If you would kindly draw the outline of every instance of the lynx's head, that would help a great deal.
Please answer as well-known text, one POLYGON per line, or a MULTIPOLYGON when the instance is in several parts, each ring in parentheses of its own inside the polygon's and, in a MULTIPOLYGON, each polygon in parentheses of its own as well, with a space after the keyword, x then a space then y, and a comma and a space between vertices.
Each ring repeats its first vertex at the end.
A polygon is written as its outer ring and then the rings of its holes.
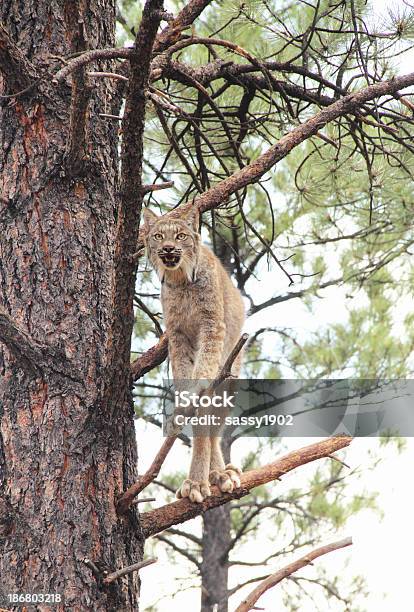
POLYGON ((144 209, 143 214, 145 223, 146 237, 145 241, 147 249, 148 257, 163 282, 166 278, 173 281, 186 280, 190 282, 196 280, 197 268, 200 245, 200 238, 198 232, 198 211, 193 210, 181 217, 174 217, 170 214, 158 216, 148 209, 144 209))

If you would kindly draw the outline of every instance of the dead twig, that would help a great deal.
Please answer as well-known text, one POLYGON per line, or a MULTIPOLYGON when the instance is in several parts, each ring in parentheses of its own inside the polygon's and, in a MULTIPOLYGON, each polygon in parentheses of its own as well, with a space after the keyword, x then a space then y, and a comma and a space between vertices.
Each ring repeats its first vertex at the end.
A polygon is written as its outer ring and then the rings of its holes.
POLYGON ((288 565, 271 575, 260 583, 242 602, 237 608, 235 612, 248 612, 253 609, 257 609, 254 606, 263 593, 273 587, 284 579, 300 569, 312 563, 313 560, 321 556, 342 548, 352 545, 352 539, 349 537, 344 539, 318 548, 310 552, 306 555, 288 565))
POLYGON ((103 584, 107 585, 113 582, 119 578, 139 570, 158 561, 156 558, 150 558, 123 568, 112 573, 102 580, 103 584))

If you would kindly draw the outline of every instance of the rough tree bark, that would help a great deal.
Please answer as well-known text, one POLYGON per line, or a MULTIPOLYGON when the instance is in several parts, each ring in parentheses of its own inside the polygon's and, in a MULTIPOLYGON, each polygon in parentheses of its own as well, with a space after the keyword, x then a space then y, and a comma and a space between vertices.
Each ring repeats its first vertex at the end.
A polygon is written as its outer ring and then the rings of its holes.
MULTIPOLYGON (((47 79, 21 96, 0 99, 1 126, 0 293, 2 312, 2 331, 0 347, 1 398, 0 463, 0 593, 61 593, 65 599, 65 610, 137 610, 138 580, 137 573, 102 587, 82 560, 87 557, 112 571, 141 560, 143 540, 135 510, 129 510, 128 520, 118 521, 114 501, 127 484, 136 479, 136 451, 128 363, 118 373, 118 392, 116 409, 103 399, 111 336, 114 243, 116 232, 116 156, 117 126, 98 117, 110 97, 111 82, 97 83, 89 102, 84 98, 71 105, 71 89, 65 84, 56 89, 47 79), (82 141, 90 113, 91 120, 86 150, 80 146, 81 164, 70 165, 76 143, 68 143, 69 124, 74 121, 83 124, 75 137, 82 141)), ((33 82, 33 75, 42 76, 43 64, 53 56, 66 56, 87 47, 96 48, 114 45, 115 8, 113 0, 83 0, 60 2, 56 0, 28 0, 23 4, 7 0, 0 5, 0 18, 10 39, 0 34, 0 67, 3 78, 0 93, 9 97, 33 82)))
MULTIPOLYGON (((200 571, 201 575, 201 612, 228 612, 228 551, 231 539, 230 524, 230 504, 226 504, 208 512, 203 515, 202 549, 201 553, 202 559, 200 571)), ((230 453, 229 438, 223 438, 222 443, 223 454, 226 464, 230 462, 230 453)))

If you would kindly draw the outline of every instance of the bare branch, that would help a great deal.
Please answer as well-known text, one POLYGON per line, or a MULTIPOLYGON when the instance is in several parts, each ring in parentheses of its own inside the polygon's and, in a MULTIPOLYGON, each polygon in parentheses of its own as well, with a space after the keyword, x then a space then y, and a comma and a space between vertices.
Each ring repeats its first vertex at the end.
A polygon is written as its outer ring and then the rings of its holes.
POLYGON ((197 545, 201 547, 202 545, 202 539, 197 537, 192 534, 182 530, 174 528, 170 528, 166 530, 166 534, 167 533, 188 539, 197 545))
POLYGON ((348 113, 352 114, 361 107, 364 103, 387 94, 392 94, 403 88, 414 84, 414 72, 410 74, 374 84, 342 98, 325 108, 301 125, 293 129, 254 161, 195 198, 194 205, 202 212, 215 208, 228 199, 232 194, 246 186, 256 182, 277 163, 288 155, 290 151, 316 133, 323 127, 335 119, 348 113))
POLYGON ((174 551, 183 556, 197 567, 200 572, 201 570, 201 564, 195 556, 190 553, 186 549, 179 546, 173 541, 166 537, 162 535, 155 535, 156 539, 162 542, 171 547, 174 551))
POLYGON ((218 387, 224 380, 232 376, 231 371, 234 362, 237 357, 242 350, 247 341, 249 337, 248 333, 244 333, 240 338, 226 360, 217 377, 210 383, 209 387, 206 392, 212 391, 218 387))
POLYGON ((252 591, 248 597, 244 599, 242 603, 237 607, 235 612, 248 612, 253 609, 255 604, 262 594, 280 582, 285 578, 302 568, 312 563, 313 560, 321 556, 342 548, 352 545, 352 539, 349 537, 344 539, 318 548, 310 552, 306 555, 286 566, 273 574, 267 578, 252 591))
POLYGON ((179 39, 181 32, 192 24, 195 20, 210 3, 213 0, 190 0, 173 20, 170 21, 168 27, 163 30, 157 37, 154 49, 156 52, 160 52, 164 50, 179 39))
POLYGON ((246 472, 241 475, 241 487, 230 493, 222 494, 216 487, 212 487, 212 495, 208 497, 200 504, 195 504, 186 499, 182 499, 141 515, 141 525, 147 537, 160 532, 174 525, 179 524, 204 513, 210 509, 224 504, 233 499, 238 499, 249 494, 251 489, 280 478, 287 473, 305 464, 330 455, 334 452, 349 445, 353 439, 348 436, 340 436, 330 438, 289 453, 272 463, 257 469, 246 472))
POLYGON ((155 367, 159 365, 167 358, 168 352, 168 338, 165 332, 160 338, 157 344, 150 348, 141 356, 133 361, 131 365, 131 372, 133 381, 136 381, 155 367))
POLYGON ((102 580, 102 583, 107 585, 113 582, 119 578, 139 570, 158 561, 156 558, 150 558, 123 568, 112 573, 102 580))
POLYGON ((168 436, 164 441, 160 449, 154 459, 150 467, 144 475, 139 478, 139 480, 129 487, 123 495, 119 498, 117 505, 117 511, 118 515, 123 515, 127 510, 136 496, 144 489, 157 477, 164 462, 177 437, 178 436, 168 436))
POLYGON ((174 185, 174 181, 167 181, 167 182, 156 184, 146 184, 142 185, 142 193, 145 194, 155 191, 161 190, 175 186, 174 185))
POLYGON ((147 497, 149 498, 143 498, 135 499, 133 503, 135 505, 142 503, 147 503, 151 502, 156 501, 156 498, 152 497, 147 497))
MULTIPOLYGON (((155 38, 154 51, 158 53, 177 41, 181 33, 184 29, 192 24, 195 19, 199 16, 206 6, 211 3, 211 0, 191 0, 173 20, 168 19, 169 25, 155 38)), ((133 52, 133 48, 108 48, 106 49, 97 49, 89 51, 71 60, 61 69, 56 74, 54 78, 54 82, 62 82, 72 72, 87 64, 99 59, 128 59, 133 52)), ((158 16, 159 22, 169 15, 162 12, 162 4, 160 4, 158 16)), ((117 75, 116 78, 127 80, 127 76, 117 75)))
MULTIPOLYGON (((254 161, 235 172, 230 176, 220 181, 208 190, 177 208, 169 214, 178 216, 195 205, 202 212, 216 208, 228 200, 230 196, 247 186, 256 182, 275 165, 285 157, 297 146, 312 136, 318 134, 322 127, 339 117, 349 114, 356 114, 369 101, 388 94, 393 95, 401 89, 414 84, 414 72, 407 75, 376 83, 354 93, 344 96, 321 110, 305 122, 289 132, 254 161)), ((144 235, 140 233, 140 246, 144 235)))
POLYGON ((130 48, 107 48, 105 49, 96 49, 88 51, 71 60, 55 74, 53 82, 58 83, 64 81, 67 76, 74 71, 96 60, 106 60, 118 58, 128 59, 134 50, 130 48))
POLYGON ((141 21, 134 46, 130 52, 130 73, 122 125, 123 136, 121 154, 121 174, 120 203, 118 209, 118 221, 114 260, 115 272, 114 300, 116 304, 112 326, 112 352, 108 364, 108 381, 105 396, 113 397, 114 389, 119 387, 119 372, 125 372, 129 361, 131 339, 133 324, 133 302, 137 261, 133 255, 137 252, 138 231, 143 197, 142 190, 143 138, 145 122, 146 93, 153 45, 162 15, 163 0, 147 0, 144 7, 141 21))
POLYGON ((95 71, 89 71, 91 72, 87 72, 87 75, 91 77, 110 78, 116 80, 120 80, 126 82, 128 82, 128 78, 120 74, 111 72, 95 71))
POLYGON ((98 582, 102 581, 102 574, 101 570, 97 567, 93 561, 88 558, 83 558, 83 562, 92 572, 98 582))

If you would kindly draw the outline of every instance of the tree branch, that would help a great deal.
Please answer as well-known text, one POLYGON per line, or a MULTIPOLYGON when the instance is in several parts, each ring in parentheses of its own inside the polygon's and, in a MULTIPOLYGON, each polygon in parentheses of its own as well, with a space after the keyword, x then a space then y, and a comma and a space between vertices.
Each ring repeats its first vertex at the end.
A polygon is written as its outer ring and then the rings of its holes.
POLYGON ((305 464, 330 455, 334 452, 349 445, 353 439, 348 436, 340 436, 327 439, 292 452, 261 468, 248 471, 241 475, 241 487, 230 493, 220 493, 217 487, 212 487, 212 495, 208 497, 200 504, 195 504, 186 499, 182 499, 145 513, 141 514, 141 525, 146 537, 156 534, 174 525, 179 524, 204 513, 210 509, 224 504, 234 499, 238 499, 249 494, 253 488, 278 479, 287 473, 305 464))
POLYGON ((130 48, 107 48, 105 49, 94 49, 86 52, 71 60, 55 74, 53 82, 58 83, 63 82, 68 75, 72 72, 79 69, 87 64, 100 59, 108 60, 117 58, 128 59, 134 50, 130 48))
POLYGON ((173 436, 168 436, 164 441, 160 449, 154 459, 150 467, 145 474, 141 477, 125 491, 119 499, 117 505, 117 512, 119 516, 125 514, 135 497, 144 489, 157 477, 166 458, 177 438, 177 434, 173 436))
MULTIPOLYGON (((342 98, 325 108, 301 125, 295 128, 285 135, 275 144, 253 162, 238 171, 195 198, 193 204, 202 212, 215 208, 228 199, 232 194, 246 186, 256 182, 277 163, 287 156, 290 151, 315 134, 324 126, 340 116, 351 114, 365 103, 371 100, 387 94, 392 94, 403 88, 414 84, 414 72, 410 74, 374 84, 342 98)), ((184 205, 190 207, 192 203, 184 205)))
POLYGON ((167 182, 152 184, 146 184, 142 185, 142 193, 145 194, 156 191, 161 190, 175 186, 174 185, 174 181, 167 181, 167 182))
POLYGON ((202 539, 197 537, 194 535, 185 531, 178 529, 172 528, 166 529, 166 533, 180 537, 183 537, 189 540, 195 544, 200 547, 202 546, 202 539))
POLYGON ((158 560, 155 558, 150 558, 123 568, 114 572, 110 574, 102 580, 102 583, 107 585, 113 582, 119 578, 139 570, 143 568, 156 562, 158 560))
POLYGON ((273 587, 284 579, 300 569, 312 563, 313 560, 321 556, 342 548, 352 545, 352 539, 349 537, 344 539, 318 548, 310 552, 304 556, 271 575, 255 588, 243 601, 237 608, 235 612, 249 612, 264 592, 273 587))
POLYGON ((247 341, 249 337, 248 333, 244 333, 240 338, 230 353, 216 378, 210 383, 209 388, 206 392, 215 390, 223 381, 232 376, 231 372, 234 361, 242 350, 247 341))
POLYGON ((112 348, 108 366, 108 382, 106 390, 106 398, 111 398, 112 403, 119 393, 117 389, 125 385, 119 382, 125 379, 126 369, 129 365, 131 339, 134 319, 133 312, 133 302, 137 262, 135 256, 138 237, 140 216, 143 198, 142 187, 143 140, 145 120, 146 93, 153 45, 162 16, 163 0, 146 0, 137 36, 130 55, 130 74, 122 124, 121 173, 120 204, 118 210, 118 221, 114 260, 115 274, 114 299, 114 316, 112 324, 112 348))
POLYGON ((183 556, 197 567, 200 572, 201 570, 201 564, 196 557, 187 551, 186 549, 179 546, 173 541, 166 537, 162 535, 155 535, 156 539, 162 542, 171 547, 174 551, 183 556))
POLYGON ((160 338, 157 344, 150 348, 146 352, 131 363, 131 372, 133 381, 135 382, 145 374, 163 362, 168 357, 168 338, 165 332, 160 338))
POLYGON ((213 0, 190 0, 178 14, 169 24, 157 37, 153 50, 159 53, 164 50, 179 39, 181 33, 185 28, 189 27, 202 12, 213 0))
MULTIPOLYGON (((208 190, 170 212, 172 217, 181 215, 193 206, 197 207, 201 213, 215 208, 226 202, 231 195, 243 188, 260 180, 261 177, 280 161, 286 157, 294 148, 312 136, 317 134, 321 128, 339 117, 349 114, 355 114, 366 102, 388 94, 393 95, 399 90, 414 84, 414 72, 407 75, 376 83, 356 92, 343 97, 321 110, 305 122, 284 135, 279 141, 254 161, 240 169, 224 180, 220 181, 208 190)), ((140 233, 138 246, 142 246, 144 232, 140 233)))

